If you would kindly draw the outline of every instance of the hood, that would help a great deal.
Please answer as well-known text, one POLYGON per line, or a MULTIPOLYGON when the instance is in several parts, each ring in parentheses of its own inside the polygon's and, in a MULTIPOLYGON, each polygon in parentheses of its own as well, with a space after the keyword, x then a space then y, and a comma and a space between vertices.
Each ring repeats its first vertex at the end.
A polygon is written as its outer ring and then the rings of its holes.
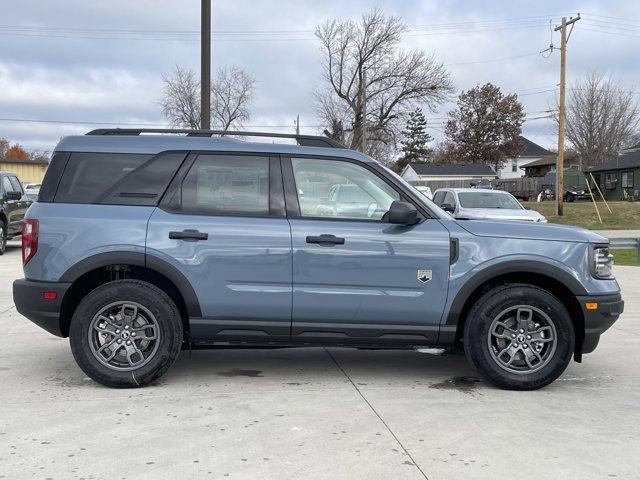
POLYGON ((515 238, 537 240, 559 241, 589 243, 608 243, 607 239, 591 231, 582 228, 548 223, 490 221, 478 220, 456 220, 457 224, 472 234, 484 237, 509 238, 515 238))
POLYGON ((539 221, 544 218, 542 215, 537 212, 532 210, 516 209, 503 209, 493 208, 489 209, 477 208, 460 208, 456 216, 459 218, 485 220, 511 220, 534 221, 539 221))

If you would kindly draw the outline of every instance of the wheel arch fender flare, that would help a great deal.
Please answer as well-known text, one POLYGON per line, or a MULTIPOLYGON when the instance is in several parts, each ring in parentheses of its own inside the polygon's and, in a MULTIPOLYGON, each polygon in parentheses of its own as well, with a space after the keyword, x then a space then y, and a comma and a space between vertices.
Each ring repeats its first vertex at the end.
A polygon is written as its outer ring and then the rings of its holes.
MULTIPOLYGON (((487 282, 505 275, 520 273, 527 273, 545 277, 562 284, 574 295, 587 295, 586 289, 578 280, 567 271, 556 265, 539 260, 532 260, 514 259, 499 262, 481 269, 468 278, 456 294, 444 319, 443 327, 449 330, 456 327, 460 317, 468 300, 475 291, 487 282)), ((527 283, 525 277, 521 283, 527 283)))
POLYGON ((132 265, 149 269, 165 277, 175 285, 184 300, 189 317, 198 317, 202 316, 199 302, 196 293, 188 279, 174 266, 159 257, 141 252, 114 251, 101 253, 90 256, 73 265, 60 277, 59 282, 72 283, 86 273, 99 268, 111 265, 132 265))

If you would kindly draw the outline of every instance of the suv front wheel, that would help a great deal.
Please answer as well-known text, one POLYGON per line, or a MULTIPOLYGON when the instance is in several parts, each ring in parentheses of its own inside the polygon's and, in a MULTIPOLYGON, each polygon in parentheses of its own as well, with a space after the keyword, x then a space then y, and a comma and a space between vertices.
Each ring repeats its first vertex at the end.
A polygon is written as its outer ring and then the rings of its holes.
POLYGON ((118 280, 103 285, 90 292, 80 303, 74 313, 69 331, 71 349, 78 365, 93 380, 110 387, 137 387, 147 385, 162 376, 176 359, 182 345, 182 322, 176 306, 166 293, 153 285, 139 280, 118 280))
POLYGON ((0 255, 4 254, 6 250, 7 240, 7 229, 6 225, 4 221, 0 219, 0 255))
POLYGON ((575 335, 571 319, 566 309, 556 297, 541 288, 524 284, 513 284, 494 288, 482 296, 473 306, 467 318, 463 339, 466 356, 482 375, 495 384, 503 388, 517 390, 532 390, 544 387, 559 377, 567 367, 574 351, 575 335))

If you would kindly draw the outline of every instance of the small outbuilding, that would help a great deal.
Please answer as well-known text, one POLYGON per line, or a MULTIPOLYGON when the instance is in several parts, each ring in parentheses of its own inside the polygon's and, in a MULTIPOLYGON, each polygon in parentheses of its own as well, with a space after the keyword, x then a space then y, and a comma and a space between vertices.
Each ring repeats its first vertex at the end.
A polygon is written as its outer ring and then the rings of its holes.
POLYGON ((607 200, 623 200, 631 198, 640 199, 640 144, 622 152, 615 158, 593 167, 589 168, 586 172, 593 174, 596 182, 599 186, 604 196, 607 200))

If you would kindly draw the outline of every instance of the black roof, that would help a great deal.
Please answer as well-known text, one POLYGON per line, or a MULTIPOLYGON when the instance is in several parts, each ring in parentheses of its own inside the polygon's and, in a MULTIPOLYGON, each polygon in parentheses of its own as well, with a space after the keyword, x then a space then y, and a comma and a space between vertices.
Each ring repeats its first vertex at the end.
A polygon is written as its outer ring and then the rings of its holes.
POLYGON ((423 163, 410 163, 411 168, 419 175, 440 176, 497 176, 496 174, 490 166, 483 164, 445 164, 423 163))
POLYGON ((634 150, 624 153, 613 159, 596 166, 589 168, 589 172, 593 172, 610 170, 627 169, 640 168, 640 149, 634 150))
POLYGON ((552 165, 555 165, 557 160, 555 156, 547 156, 549 157, 544 157, 526 164, 520 167, 521 169, 525 169, 533 167, 552 165))
POLYGON ((551 155, 555 155, 553 153, 537 144, 531 141, 526 138, 521 136, 520 140, 525 143, 523 149, 519 155, 519 157, 542 157, 551 155))

